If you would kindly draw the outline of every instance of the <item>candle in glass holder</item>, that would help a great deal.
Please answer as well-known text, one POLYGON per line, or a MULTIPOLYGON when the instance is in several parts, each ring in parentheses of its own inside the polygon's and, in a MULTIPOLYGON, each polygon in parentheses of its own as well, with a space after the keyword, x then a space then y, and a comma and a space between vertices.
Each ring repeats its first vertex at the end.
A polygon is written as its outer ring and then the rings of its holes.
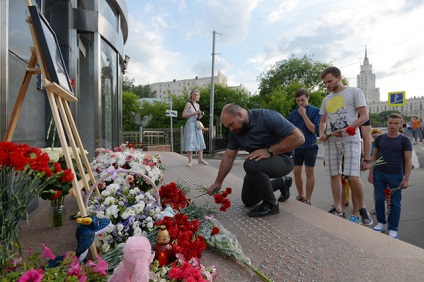
POLYGON ((157 237, 155 249, 155 259, 157 259, 160 267, 164 266, 170 263, 169 260, 171 255, 172 249, 172 247, 170 243, 170 237, 168 232, 166 228, 166 226, 162 225, 160 226, 159 227, 159 231, 157 237))

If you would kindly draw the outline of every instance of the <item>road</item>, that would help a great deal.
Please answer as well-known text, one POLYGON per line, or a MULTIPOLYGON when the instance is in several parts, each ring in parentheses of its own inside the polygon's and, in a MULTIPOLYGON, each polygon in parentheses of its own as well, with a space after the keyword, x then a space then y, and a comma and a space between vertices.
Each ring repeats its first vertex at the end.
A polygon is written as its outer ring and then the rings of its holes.
MULTIPOLYGON (((402 210, 399 228, 399 239, 419 247, 424 248, 424 194, 422 189, 424 181, 424 169, 422 164, 420 168, 416 168, 412 171, 409 182, 410 187, 402 192, 402 210)), ((317 160, 317 164, 315 169, 316 181, 314 192, 311 199, 312 205, 323 210, 327 211, 331 208, 332 202, 332 197, 330 183, 330 178, 327 174, 325 168, 322 164, 322 158, 320 155, 317 160)), ((367 182, 368 172, 364 172, 361 177, 365 188, 365 202, 368 209, 370 210, 374 208, 373 195, 373 186, 367 182)), ((240 155, 235 161, 232 169, 230 173, 241 178, 245 175, 243 168, 243 160, 244 156, 240 155)), ((424 144, 414 145, 414 149, 420 161, 424 160, 424 144)), ((207 159, 211 166, 219 169, 220 159, 207 159)), ((291 190, 291 199, 295 199, 297 195, 296 188, 293 183, 291 190)), ((352 209, 351 205, 346 209, 347 219, 351 215, 352 209)), ((373 226, 364 226, 364 228, 372 228, 373 226)), ((375 224, 376 220, 375 216, 372 216, 375 224)))

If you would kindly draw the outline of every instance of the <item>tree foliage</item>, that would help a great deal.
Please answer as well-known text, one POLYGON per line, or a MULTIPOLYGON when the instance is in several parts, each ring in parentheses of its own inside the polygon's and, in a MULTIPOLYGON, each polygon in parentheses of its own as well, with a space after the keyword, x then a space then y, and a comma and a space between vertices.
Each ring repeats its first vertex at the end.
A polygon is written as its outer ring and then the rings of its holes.
POLYGON ((124 91, 123 93, 122 104, 122 114, 123 130, 126 131, 134 131, 138 130, 138 126, 135 122, 135 118, 136 114, 140 112, 140 108, 138 100, 139 99, 137 95, 133 94, 134 93, 124 91))
POLYGON ((125 91, 130 92, 135 94, 140 98, 154 98, 156 95, 156 91, 152 91, 149 84, 145 85, 135 85, 135 80, 134 78, 130 79, 129 77, 125 76, 123 78, 122 87, 123 91, 125 91))
POLYGON ((285 116, 296 107, 294 96, 295 92, 300 88, 304 88, 308 90, 311 96, 310 103, 315 106, 319 107, 323 99, 328 92, 322 82, 320 74, 329 64, 313 60, 312 56, 305 55, 300 59, 291 54, 291 58, 286 59, 278 62, 274 65, 266 72, 262 73, 259 77, 259 96, 262 97, 262 107, 277 110, 285 116))

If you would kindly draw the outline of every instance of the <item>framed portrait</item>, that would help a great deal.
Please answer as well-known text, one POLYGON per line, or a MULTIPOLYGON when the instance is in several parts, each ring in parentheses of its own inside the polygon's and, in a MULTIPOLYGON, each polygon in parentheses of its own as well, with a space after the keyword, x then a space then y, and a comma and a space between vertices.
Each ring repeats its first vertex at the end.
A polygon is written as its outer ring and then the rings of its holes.
POLYGON ((55 33, 48 22, 42 14, 38 10, 36 6, 28 6, 33 25, 39 44, 44 61, 48 74, 50 81, 59 84, 63 88, 73 94, 73 91, 67 71, 57 39, 55 33))

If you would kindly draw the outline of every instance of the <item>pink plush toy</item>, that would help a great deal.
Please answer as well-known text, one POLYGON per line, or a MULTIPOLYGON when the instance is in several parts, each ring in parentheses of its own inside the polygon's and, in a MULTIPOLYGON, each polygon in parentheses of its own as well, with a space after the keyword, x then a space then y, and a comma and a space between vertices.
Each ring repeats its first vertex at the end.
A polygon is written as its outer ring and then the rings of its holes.
POLYGON ((128 239, 125 244, 123 248, 123 259, 118 266, 114 271, 108 282, 149 282, 149 266, 152 262, 154 258, 154 254, 151 250, 151 246, 149 241, 146 237, 138 236, 133 236, 128 239))

